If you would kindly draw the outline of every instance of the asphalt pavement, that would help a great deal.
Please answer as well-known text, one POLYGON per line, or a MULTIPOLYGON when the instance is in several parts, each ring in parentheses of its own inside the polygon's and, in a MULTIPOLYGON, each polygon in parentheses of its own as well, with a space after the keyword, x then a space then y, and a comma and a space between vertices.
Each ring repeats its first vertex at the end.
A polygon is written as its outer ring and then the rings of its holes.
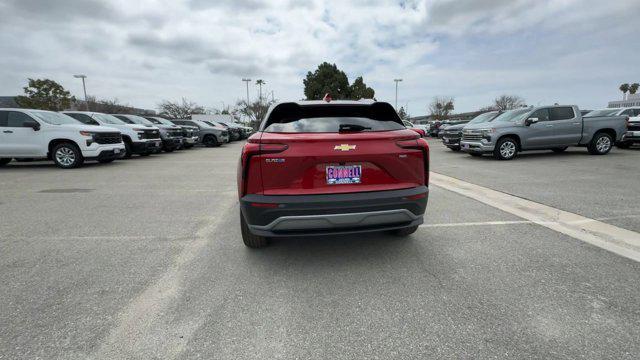
MULTIPOLYGON (((636 359, 640 353, 640 264, 628 259, 437 186, 432 186, 425 225, 406 240, 385 234, 276 239, 269 248, 254 251, 243 246, 240 235, 235 175, 240 142, 217 148, 202 148, 63 171, 45 163, 19 163, 0 170, 0 359, 268 359, 549 358, 636 359)), ((589 156, 584 149, 574 149, 565 154, 531 154, 507 163, 450 152, 432 139, 432 171, 640 232, 638 195, 632 191, 640 172, 638 150, 614 150, 609 156, 589 156)))

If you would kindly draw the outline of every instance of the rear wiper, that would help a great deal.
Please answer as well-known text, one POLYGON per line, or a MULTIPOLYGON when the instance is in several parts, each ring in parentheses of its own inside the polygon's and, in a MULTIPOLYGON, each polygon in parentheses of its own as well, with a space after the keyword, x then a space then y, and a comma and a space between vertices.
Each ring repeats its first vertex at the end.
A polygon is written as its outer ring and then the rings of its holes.
POLYGON ((351 132, 351 131, 355 132, 367 130, 369 130, 372 128, 360 125, 354 124, 340 124, 339 127, 339 132, 351 132))

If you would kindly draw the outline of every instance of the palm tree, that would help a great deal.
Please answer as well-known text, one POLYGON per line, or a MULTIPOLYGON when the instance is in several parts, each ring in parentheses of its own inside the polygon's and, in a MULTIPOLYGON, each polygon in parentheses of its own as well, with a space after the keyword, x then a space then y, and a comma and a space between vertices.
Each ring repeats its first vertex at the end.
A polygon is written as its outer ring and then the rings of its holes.
POLYGON ((620 91, 623 92, 623 100, 627 99, 626 98, 626 94, 629 90, 630 87, 628 83, 623 83, 625 84, 621 84, 619 88, 620 91))
POLYGON ((637 90, 640 88, 640 84, 638 83, 634 83, 630 85, 629 90, 629 94, 636 94, 637 90))
POLYGON ((260 99, 260 103, 262 100, 262 85, 267 83, 264 80, 260 79, 259 78, 256 82, 256 85, 259 85, 260 99))

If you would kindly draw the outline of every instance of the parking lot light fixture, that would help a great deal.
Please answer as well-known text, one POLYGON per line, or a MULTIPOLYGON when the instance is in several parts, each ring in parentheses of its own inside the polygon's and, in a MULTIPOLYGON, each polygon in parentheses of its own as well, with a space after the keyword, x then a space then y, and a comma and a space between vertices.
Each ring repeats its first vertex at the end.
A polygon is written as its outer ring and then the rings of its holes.
POLYGON ((398 105, 397 107, 398 99, 398 83, 404 80, 400 78, 396 79, 394 79, 395 85, 395 106, 396 112, 398 109, 398 105))
POLYGON ((246 90, 247 100, 247 104, 248 106, 250 101, 249 96, 249 84, 252 80, 249 78, 242 78, 242 81, 246 83, 246 90))
POLYGON ((86 75, 82 74, 76 74, 78 75, 74 75, 73 74, 74 78, 78 78, 82 79, 83 88, 85 104, 87 101, 87 96, 85 80, 87 77, 86 75))

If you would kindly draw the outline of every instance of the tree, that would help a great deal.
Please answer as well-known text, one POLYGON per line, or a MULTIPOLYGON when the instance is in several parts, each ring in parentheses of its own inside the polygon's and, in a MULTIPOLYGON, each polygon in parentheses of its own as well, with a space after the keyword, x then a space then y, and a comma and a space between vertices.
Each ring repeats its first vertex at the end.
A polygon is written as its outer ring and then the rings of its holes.
POLYGON ((454 109, 454 98, 450 97, 439 96, 434 98, 429 106, 429 109, 432 117, 437 120, 442 120, 447 119, 449 115, 454 109))
POLYGON ((630 85, 629 90, 629 94, 636 94, 637 90, 640 88, 640 84, 638 83, 634 83, 630 85))
POLYGON ((623 94, 623 100, 627 99, 626 98, 626 93, 629 91, 630 87, 628 83, 625 83, 620 85, 619 89, 623 94))
POLYGON ((349 90, 348 98, 353 100, 366 99, 374 99, 375 91, 364 83, 362 76, 355 78, 354 82, 350 85, 349 90))
POLYGON ((330 93, 333 99, 344 99, 348 98, 350 88, 347 76, 343 71, 339 70, 335 64, 330 64, 327 62, 322 62, 314 72, 308 72, 306 77, 303 81, 304 87, 304 93, 308 101, 309 100, 319 100, 323 98, 326 93, 330 93))
POLYGON ((526 106, 524 99, 516 95, 502 95, 495 99, 493 107, 497 110, 503 111, 515 109, 520 108, 526 106))
POLYGON ((163 100, 158 106, 161 115, 165 116, 171 119, 190 119, 192 114, 205 114, 205 108, 199 105, 194 102, 190 101, 185 98, 182 98, 180 103, 179 101, 174 102, 167 100, 163 100))
POLYGON ((245 100, 240 100, 237 102, 235 111, 241 115, 249 119, 250 126, 257 130, 260 123, 265 116, 269 108, 274 102, 268 99, 265 101, 256 101, 249 103, 245 100))
POLYGON ((69 91, 65 90, 63 86, 52 80, 48 79, 34 79, 28 78, 28 86, 23 88, 25 95, 16 97, 16 102, 20 107, 25 108, 37 109, 55 111, 59 111, 68 109, 75 98, 71 96, 69 91))
POLYGON ((409 120, 410 116, 406 111, 404 108, 405 107, 400 107, 399 111, 398 112, 398 116, 403 120, 409 120))

